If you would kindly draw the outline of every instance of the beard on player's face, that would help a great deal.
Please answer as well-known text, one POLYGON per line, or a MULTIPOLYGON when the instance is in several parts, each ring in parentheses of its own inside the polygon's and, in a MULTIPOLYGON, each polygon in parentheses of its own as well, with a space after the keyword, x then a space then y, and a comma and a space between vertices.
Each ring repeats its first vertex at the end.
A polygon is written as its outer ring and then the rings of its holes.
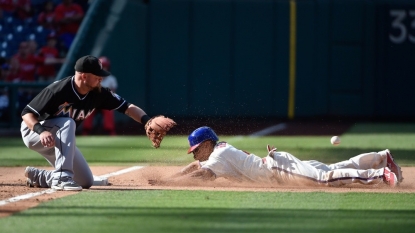
POLYGON ((101 86, 100 82, 97 86, 93 86, 90 84, 86 83, 86 87, 90 90, 89 91, 95 92, 99 92, 97 93, 101 92, 101 86))
POLYGON ((99 82, 98 86, 94 87, 92 90, 93 92, 97 92, 100 93, 101 91, 101 85, 99 82))
POLYGON ((89 89, 89 91, 97 92, 101 92, 101 85, 102 77, 97 76, 90 74, 88 74, 87 81, 86 80, 86 85, 89 89))

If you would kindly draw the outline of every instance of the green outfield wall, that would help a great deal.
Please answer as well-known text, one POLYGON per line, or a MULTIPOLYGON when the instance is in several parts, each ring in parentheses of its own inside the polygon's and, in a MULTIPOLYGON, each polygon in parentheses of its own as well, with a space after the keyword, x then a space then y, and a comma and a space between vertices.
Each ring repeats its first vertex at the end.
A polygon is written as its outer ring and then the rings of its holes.
MULTIPOLYGON (((413 105, 415 84, 415 1, 391 0, 295 0, 152 0, 144 1, 134 0, 101 1, 97 0, 78 36, 76 45, 70 53, 72 60, 89 53, 109 56, 112 61, 112 71, 118 78, 120 87, 118 91, 120 95, 144 108, 150 114, 164 114, 174 117, 200 117, 204 116, 229 117, 274 117, 278 118, 329 117, 360 117, 392 119, 410 118, 415 116, 413 105)), ((68 65, 61 70, 60 76, 73 74, 73 67, 68 65)))

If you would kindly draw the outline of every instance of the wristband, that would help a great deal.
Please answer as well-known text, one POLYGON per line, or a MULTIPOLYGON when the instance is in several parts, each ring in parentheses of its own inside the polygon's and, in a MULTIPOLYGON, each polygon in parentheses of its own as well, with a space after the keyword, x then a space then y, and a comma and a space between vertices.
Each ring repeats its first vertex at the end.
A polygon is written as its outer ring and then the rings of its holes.
POLYGON ((37 123, 33 126, 33 131, 40 135, 42 132, 47 131, 39 122, 37 123))
POLYGON ((141 117, 141 123, 144 125, 151 119, 148 115, 145 115, 141 117))

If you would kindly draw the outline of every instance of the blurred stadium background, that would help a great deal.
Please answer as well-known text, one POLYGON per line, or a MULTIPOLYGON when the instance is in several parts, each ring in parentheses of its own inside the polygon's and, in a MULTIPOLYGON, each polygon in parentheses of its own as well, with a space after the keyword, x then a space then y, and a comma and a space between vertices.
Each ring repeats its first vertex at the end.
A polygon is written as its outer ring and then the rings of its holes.
MULTIPOLYGON (((411 121, 415 115, 415 110, 410 103, 414 100, 415 76, 415 1, 408 0, 94 0, 90 1, 76 1, 85 8, 85 16, 73 43, 65 54, 66 62, 60 67, 56 80, 73 74, 73 66, 78 57, 88 54, 98 56, 105 55, 111 59, 111 71, 118 79, 119 84, 118 93, 129 101, 143 108, 151 115, 163 114, 175 118, 214 118, 321 119, 352 119, 398 121, 411 121)), ((3 15, 0 26, 0 55, 6 60, 15 53, 20 40, 36 39, 41 46, 48 34, 37 22, 34 17, 21 22, 12 15, 3 15)), ((20 123, 20 112, 19 89, 24 88, 43 88, 47 82, 15 83, 1 81, 0 86, 9 100, 8 107, 2 110, 3 117, 0 126, 4 129, 16 128, 20 123)), ((115 116, 120 126, 131 119, 119 114, 115 116)), ((37 9, 44 1, 32 0, 33 8, 37 9)))

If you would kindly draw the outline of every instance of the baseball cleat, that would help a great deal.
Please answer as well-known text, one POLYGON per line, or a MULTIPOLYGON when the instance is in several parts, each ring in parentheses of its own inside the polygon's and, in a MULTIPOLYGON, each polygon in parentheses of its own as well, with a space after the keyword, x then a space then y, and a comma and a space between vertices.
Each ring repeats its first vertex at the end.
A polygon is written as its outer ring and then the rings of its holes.
POLYGON ((387 159, 387 166, 392 172, 396 174, 398 182, 401 183, 403 179, 402 175, 402 171, 400 166, 394 161, 393 157, 388 149, 387 148, 384 152, 386 153, 387 159))
POLYGON ((56 184, 52 184, 52 189, 60 191, 81 191, 82 189, 82 187, 77 184, 71 177, 62 177, 56 184))
POLYGON ((24 174, 27 179, 26 180, 26 186, 29 187, 39 187, 36 182, 33 182, 29 177, 29 173, 33 168, 28 166, 25 168, 25 172, 24 174))
POLYGON ((392 187, 394 187, 398 185, 398 180, 396 175, 387 167, 384 168, 383 180, 385 183, 392 187))
POLYGON ((25 169, 25 171, 24 176, 27 177, 28 177, 30 169, 30 168, 28 165, 25 169))
POLYGON ((35 186, 31 180, 32 179, 27 178, 26 181, 26 186, 29 187, 35 187, 35 186))

